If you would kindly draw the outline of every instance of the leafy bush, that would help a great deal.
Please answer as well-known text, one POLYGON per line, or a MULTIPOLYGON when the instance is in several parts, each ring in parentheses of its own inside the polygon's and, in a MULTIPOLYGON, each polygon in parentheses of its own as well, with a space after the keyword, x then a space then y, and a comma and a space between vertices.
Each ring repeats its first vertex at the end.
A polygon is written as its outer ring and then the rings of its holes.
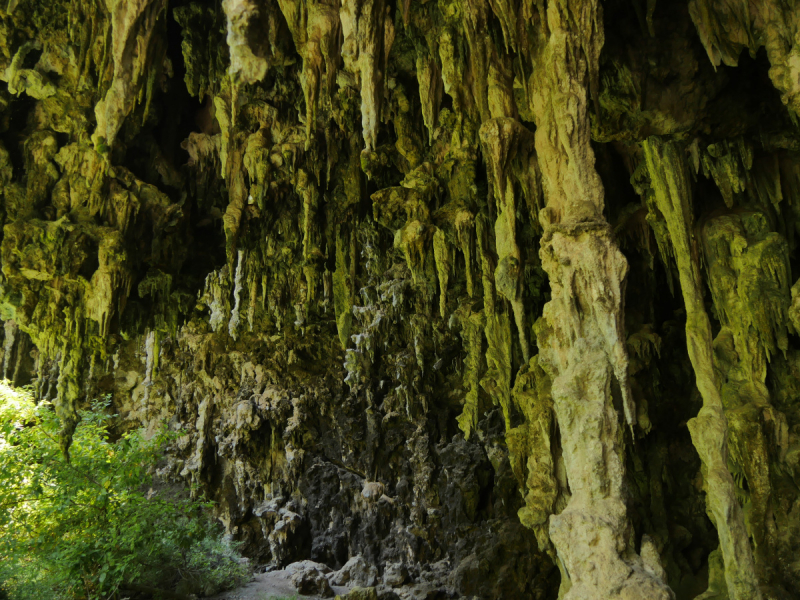
POLYGON ((60 424, 49 402, 36 405, 29 393, 0 384, 0 599, 21 600, 52 598, 56 600, 104 600, 118 598, 124 590, 152 593, 167 592, 173 597, 215 593, 244 582, 250 574, 233 545, 207 515, 209 504, 184 498, 168 498, 145 492, 152 483, 151 473, 169 437, 166 431, 146 440, 140 432, 127 433, 113 442, 109 436, 108 400, 94 404, 90 410, 83 412, 72 442, 69 462, 61 454, 58 435, 60 424))

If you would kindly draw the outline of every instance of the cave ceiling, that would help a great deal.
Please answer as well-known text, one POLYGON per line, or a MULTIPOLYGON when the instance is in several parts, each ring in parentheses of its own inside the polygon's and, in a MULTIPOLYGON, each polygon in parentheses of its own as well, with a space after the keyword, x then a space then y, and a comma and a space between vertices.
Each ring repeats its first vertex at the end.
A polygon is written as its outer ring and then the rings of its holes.
POLYGON ((800 3, 790 0, 11 0, 0 11, 0 306, 3 376, 53 402, 63 423, 62 446, 67 453, 80 408, 109 393, 121 429, 167 425, 177 433, 161 475, 199 486, 216 504, 217 515, 256 560, 281 566, 306 558, 338 568, 357 556, 385 598, 490 598, 780 600, 800 597, 800 266, 800 3))

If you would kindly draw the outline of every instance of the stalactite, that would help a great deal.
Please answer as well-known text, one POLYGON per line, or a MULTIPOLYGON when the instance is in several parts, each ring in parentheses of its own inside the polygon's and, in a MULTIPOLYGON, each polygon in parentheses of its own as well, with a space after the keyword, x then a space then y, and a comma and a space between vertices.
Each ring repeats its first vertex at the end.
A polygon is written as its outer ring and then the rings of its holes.
POLYGON ((329 103, 338 66, 341 47, 341 25, 337 8, 338 2, 314 1, 307 3, 298 3, 288 0, 278 0, 288 23, 297 49, 303 60, 301 79, 306 105, 306 150, 311 146, 313 133, 316 128, 318 105, 321 101, 329 103))
POLYGON ((227 19, 227 44, 230 50, 231 61, 229 72, 243 81, 249 83, 254 83, 261 80, 265 77, 269 64, 268 51, 266 47, 264 34, 268 29, 268 21, 263 4, 257 0, 225 0, 221 3, 227 19))
POLYGON ((512 366, 511 355, 511 323, 508 315, 502 313, 488 314, 485 319, 484 330, 487 346, 485 357, 487 365, 487 369, 479 384, 489 395, 495 404, 501 408, 507 430, 511 425, 510 411, 511 407, 512 366))
POLYGON ((467 349, 466 374, 468 388, 462 412, 457 418, 458 426, 464 433, 466 439, 468 439, 477 426, 480 408, 480 368, 483 354, 482 348, 484 325, 483 312, 470 312, 460 315, 461 325, 461 335, 467 349))
POLYGON ((730 66, 737 66, 741 51, 746 48, 754 55, 760 46, 764 46, 771 64, 769 75, 780 94, 783 102, 795 116, 800 115, 800 43, 796 36, 800 20, 800 16, 794 4, 771 0, 756 3, 742 2, 722 2, 718 0, 689 0, 689 11, 710 59, 715 67, 723 63, 730 66))
POLYGON ((497 244, 498 264, 494 274, 497 290, 511 303, 515 317, 524 359, 529 360, 530 354, 525 317, 521 294, 521 263, 522 257, 516 239, 517 207, 514 188, 516 183, 513 162, 520 161, 527 168, 527 162, 518 155, 526 156, 531 152, 533 143, 532 135, 515 120, 508 118, 485 121, 481 128, 480 133, 482 146, 490 169, 490 178, 494 192, 494 198, 497 205, 497 220, 495 224, 495 237, 497 244))
POLYGON ((439 284, 440 304, 440 316, 445 319, 447 312, 447 298, 448 284, 452 267, 452 252, 441 229, 437 229, 433 236, 434 256, 439 284))
POLYGON ((245 268, 245 255, 244 251, 240 249, 237 253, 237 258, 235 274, 233 282, 233 296, 234 304, 231 312, 231 316, 228 325, 228 330, 231 337, 236 340, 238 336, 237 332, 240 325, 241 295, 243 287, 243 281, 245 268))
POLYGON ((416 73, 420 86, 420 97, 422 105, 422 112, 425 125, 428 131, 429 141, 432 141, 434 131, 437 124, 439 108, 440 108, 443 90, 443 85, 440 67, 437 63, 435 54, 429 50, 419 50, 416 59, 416 73))
POLYGON ((693 216, 691 210, 691 189, 686 161, 678 144, 650 138, 643 145, 648 170, 650 174, 655 206, 666 221, 677 267, 686 310, 686 333, 689 356, 694 369, 697 386, 703 398, 703 406, 698 415, 688 423, 693 442, 704 464, 704 482, 709 510, 714 520, 719 535, 729 593, 737 600, 761 598, 753 558, 742 511, 735 494, 735 485, 728 468, 728 425, 714 372, 711 327, 703 299, 698 250, 693 234, 693 216))
POLYGON ((316 223, 317 216, 320 206, 319 192, 315 181, 305 170, 298 171, 297 189, 303 199, 302 229, 303 235, 302 243, 304 263, 303 269, 307 288, 307 297, 303 300, 308 304, 316 299, 317 289, 319 280, 318 265, 319 260, 322 256, 319 246, 319 235, 316 223))
MULTIPOLYGON (((779 352, 785 356, 788 348, 787 330, 790 274, 788 245, 783 237, 770 229, 768 214, 763 210, 751 209, 737 213, 718 215, 708 220, 702 230, 703 249, 714 306, 722 327, 714 341, 715 367, 722 375, 719 387, 728 422, 728 437, 731 460, 737 470, 743 471, 747 482, 750 507, 746 523, 752 540, 759 582, 772 584, 775 578, 774 561, 777 554, 777 532, 771 513, 780 512, 773 498, 774 464, 789 447, 787 417, 772 406, 766 384, 769 359, 779 352)), ((772 203, 765 197, 765 208, 772 203)))
POLYGON ((147 73, 154 74, 153 67, 158 68, 163 60, 165 50, 163 37, 157 29, 159 23, 164 24, 163 14, 166 8, 166 0, 106 0, 106 7, 111 16, 112 34, 111 54, 113 61, 114 73, 110 88, 103 99, 97 105, 95 111, 97 126, 92 138, 96 146, 112 145, 122 125, 123 120, 130 114, 144 85, 147 73))
POLYGON ((473 236, 474 222, 474 216, 466 210, 458 211, 455 220, 455 226, 459 243, 465 262, 465 273, 467 292, 470 297, 473 297, 475 293, 475 286, 473 270, 473 250, 474 240, 473 236))
POLYGON ((377 131, 381 115, 386 63, 394 38, 394 24, 388 12, 389 7, 384 0, 345 0, 341 6, 340 17, 344 41, 342 52, 345 69, 354 75, 361 93, 361 105, 363 137, 367 151, 373 150, 377 144, 377 131))
POLYGON ((99 235, 103 236, 98 250, 99 268, 91 275, 85 301, 86 315, 98 323, 100 336, 106 337, 110 332, 110 325, 120 308, 124 308, 125 300, 130 295, 131 285, 131 275, 128 269, 128 259, 121 236, 115 232, 103 232, 99 235))
POLYGON ((228 268, 231 276, 234 272, 234 262, 236 255, 238 235, 243 213, 247 204, 248 194, 244 177, 242 149, 237 147, 230 150, 226 167, 229 169, 227 178, 229 189, 229 201, 223 217, 223 224, 226 241, 226 253, 228 260, 228 268))
POLYGON ((512 393, 513 401, 525 415, 525 423, 507 431, 506 438, 509 448, 510 461, 524 494, 525 506, 518 511, 521 523, 534 530, 541 550, 552 550, 548 531, 549 518, 555 511, 556 498, 566 490, 560 490, 555 471, 554 446, 557 442, 554 438, 555 428, 552 397, 550 391, 550 380, 538 363, 538 356, 534 358, 518 372, 512 393))
POLYGON ((352 263, 355 264, 355 257, 346 238, 340 232, 336 237, 335 260, 336 268, 333 274, 333 286, 334 310, 339 338, 343 348, 348 348, 353 316, 352 311, 354 291, 352 282, 351 267, 347 260, 347 256, 350 255, 352 263))
POLYGON ((495 315, 495 303, 494 271, 488 251, 488 225, 482 216, 476 220, 476 244, 480 263, 483 292, 483 299, 484 311, 487 316, 495 315))
POLYGON ((797 133, 797 12, 788 0, 436 0, 179 0, 14 0, 0 6, 0 315, 5 324, 3 375, 34 386, 62 420, 65 451, 83 406, 110 392, 120 431, 169 423, 176 434, 159 472, 208 496, 226 529, 256 561, 280 568, 308 557, 340 570, 330 578, 364 578, 380 597, 554 598, 573 599, 757 598, 790 596, 800 578, 800 562, 792 560, 800 534, 800 282, 792 286, 800 228, 800 137, 797 133))

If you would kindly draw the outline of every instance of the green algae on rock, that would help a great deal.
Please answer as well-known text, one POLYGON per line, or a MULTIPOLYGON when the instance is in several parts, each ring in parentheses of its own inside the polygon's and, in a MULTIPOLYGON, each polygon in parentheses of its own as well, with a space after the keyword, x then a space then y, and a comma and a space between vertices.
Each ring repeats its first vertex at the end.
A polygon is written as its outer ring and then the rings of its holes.
POLYGON ((306 559, 329 565, 380 596, 426 594, 489 598, 789 598, 800 585, 800 564, 792 560, 800 527, 799 290, 796 253, 800 228, 799 12, 793 2, 594 0, 134 0, 14 0, 0 9, 0 305, 3 373, 56 405, 66 451, 81 406, 95 395, 111 393, 121 429, 166 421, 177 434, 163 474, 201 486, 217 503, 218 517, 255 559, 279 566, 306 559))

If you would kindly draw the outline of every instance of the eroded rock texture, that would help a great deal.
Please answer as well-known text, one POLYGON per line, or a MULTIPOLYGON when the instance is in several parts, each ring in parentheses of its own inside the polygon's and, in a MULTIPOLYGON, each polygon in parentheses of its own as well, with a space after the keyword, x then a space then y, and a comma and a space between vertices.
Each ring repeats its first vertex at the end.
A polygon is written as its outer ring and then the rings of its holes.
POLYGON ((220 520, 261 565, 316 564, 298 583, 330 594, 330 584, 357 585, 374 598, 787 599, 800 597, 800 276, 796 255, 800 207, 800 7, 791 1, 643 0, 12 0, 0 10, 0 306, 3 376, 53 401, 64 423, 63 446, 67 452, 80 405, 110 393, 121 428, 168 426, 177 433, 161 475, 193 484, 215 501, 220 520))

